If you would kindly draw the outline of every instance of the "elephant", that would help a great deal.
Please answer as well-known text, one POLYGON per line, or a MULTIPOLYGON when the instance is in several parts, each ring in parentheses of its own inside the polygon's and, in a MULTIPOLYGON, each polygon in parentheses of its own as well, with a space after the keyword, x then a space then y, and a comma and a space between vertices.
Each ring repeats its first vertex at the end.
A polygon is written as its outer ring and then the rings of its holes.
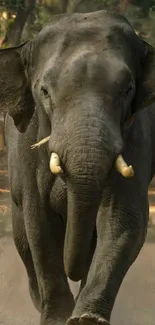
POLYGON ((8 156, 8 168, 12 210, 13 239, 27 272, 30 294, 35 307, 40 311, 40 325, 51 325, 58 324, 109 325, 112 309, 121 284, 127 272, 136 259, 145 241, 148 219, 148 186, 154 174, 155 122, 155 94, 154 89, 155 73, 155 49, 138 36, 127 19, 120 15, 101 11, 89 13, 78 13, 58 15, 31 40, 16 47, 0 50, 0 109, 6 113, 5 124, 5 133, 8 156), (75 301, 69 287, 68 278, 74 281, 81 281, 80 289, 75 301), (34 145, 47 137, 48 141, 39 146, 34 145))

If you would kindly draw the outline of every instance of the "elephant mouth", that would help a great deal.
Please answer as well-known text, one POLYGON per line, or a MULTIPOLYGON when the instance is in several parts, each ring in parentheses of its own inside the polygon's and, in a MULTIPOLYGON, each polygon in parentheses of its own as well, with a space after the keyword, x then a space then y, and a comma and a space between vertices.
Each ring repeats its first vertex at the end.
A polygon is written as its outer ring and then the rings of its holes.
MULTIPOLYGON (((116 159, 115 164, 116 171, 117 170, 123 177, 128 178, 129 178, 134 176, 134 170, 131 164, 128 166, 120 153, 116 159)), ((50 160, 49 166, 52 173, 55 174, 59 174, 63 173, 63 171, 61 165, 60 159, 58 155, 58 154, 53 152, 51 155, 50 160)), ((49 141, 50 137, 51 136, 49 136, 36 143, 31 146, 31 149, 33 149, 49 141)))
MULTIPOLYGON (((133 177, 134 175, 134 170, 132 166, 133 165, 129 165, 129 167, 123 158, 122 155, 118 155, 118 156, 115 162, 115 167, 116 169, 123 177, 128 178, 133 177)), ((53 153, 51 154, 50 163, 50 169, 53 174, 58 174, 63 173, 63 171, 61 167, 60 159, 58 155, 59 154, 53 153)))

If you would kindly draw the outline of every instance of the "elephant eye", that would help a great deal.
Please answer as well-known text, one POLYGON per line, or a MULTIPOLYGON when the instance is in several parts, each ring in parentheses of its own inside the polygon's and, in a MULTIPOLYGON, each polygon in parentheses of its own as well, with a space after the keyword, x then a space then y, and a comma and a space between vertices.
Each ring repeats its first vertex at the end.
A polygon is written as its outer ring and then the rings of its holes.
POLYGON ((45 97, 49 97, 49 96, 48 92, 46 88, 42 86, 41 89, 41 90, 43 93, 45 97))

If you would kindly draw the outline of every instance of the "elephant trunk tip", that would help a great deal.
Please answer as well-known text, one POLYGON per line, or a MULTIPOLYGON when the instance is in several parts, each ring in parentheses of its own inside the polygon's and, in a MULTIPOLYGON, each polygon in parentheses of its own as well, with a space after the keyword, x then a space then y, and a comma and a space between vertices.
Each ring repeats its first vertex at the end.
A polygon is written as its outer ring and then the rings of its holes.
POLYGON ((76 269, 71 268, 67 266, 65 266, 65 272, 67 276, 71 281, 76 282, 81 281, 83 277, 83 272, 80 272, 82 271, 78 268, 80 267, 76 267, 76 269))

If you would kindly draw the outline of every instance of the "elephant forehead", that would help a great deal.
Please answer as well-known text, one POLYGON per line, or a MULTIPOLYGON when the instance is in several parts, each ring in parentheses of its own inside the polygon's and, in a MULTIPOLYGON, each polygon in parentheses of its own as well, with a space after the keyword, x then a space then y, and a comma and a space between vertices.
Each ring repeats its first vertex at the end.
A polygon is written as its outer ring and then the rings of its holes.
POLYGON ((140 62, 140 49, 139 42, 136 43, 135 39, 139 39, 131 27, 126 20, 119 22, 120 18, 106 15, 107 22, 100 20, 105 14, 94 14, 86 16, 81 14, 72 16, 60 18, 60 21, 52 24, 41 32, 38 37, 39 41, 37 46, 35 47, 36 51, 34 66, 34 74, 36 80, 36 75, 42 76, 43 82, 50 84, 54 87, 61 82, 62 87, 66 82, 70 87, 70 83, 78 83, 82 80, 94 82, 101 81, 108 85, 116 82, 121 83, 127 78, 128 79, 131 72, 135 72, 135 63, 138 67, 136 56, 139 56, 138 62, 140 62))
MULTIPOLYGON (((137 55, 139 57, 138 61, 140 61, 141 49, 142 43, 127 21, 119 16, 112 15, 102 12, 101 13, 65 15, 57 18, 48 26, 43 29, 34 40, 33 65, 34 65, 33 76, 42 72, 46 80, 50 77, 54 85, 61 71, 65 71, 65 65, 72 74, 78 74, 78 70, 80 71, 91 67, 94 74, 96 68, 97 69, 103 71, 103 66, 106 71, 110 67, 117 68, 115 63, 118 58, 125 61, 127 65, 135 70, 134 64, 137 55), (114 54, 111 60, 107 58, 105 52, 109 53, 109 51, 113 51, 114 54), (99 57, 96 60, 96 64, 92 61, 95 60, 95 55, 99 57), (105 61, 105 66, 103 65, 103 61, 105 61), (92 53, 94 55, 88 55, 92 53), (115 54, 116 59, 114 57, 115 54)), ((80 72, 78 76, 82 77, 82 72, 80 72)), ((118 62, 118 67, 120 67, 120 62, 118 62)))
MULTIPOLYGON (((127 22, 119 23, 119 20, 114 18, 108 19, 108 23, 106 25, 105 21, 102 21, 100 15, 97 20, 94 15, 77 19, 75 14, 71 19, 64 18, 58 23, 52 24, 46 28, 43 29, 41 33, 39 33, 36 40, 37 46, 35 46, 35 62, 39 55, 39 61, 43 64, 52 57, 52 59, 56 57, 57 61, 62 60, 64 61, 72 55, 72 53, 78 52, 82 50, 90 50, 95 49, 96 52, 103 51, 107 48, 111 47, 115 50, 124 52, 126 47, 127 54, 131 50, 133 41, 129 40, 135 37, 138 39, 137 35, 133 31, 129 24, 127 22)), ((38 63, 40 66, 40 62, 38 63)))
POLYGON ((88 13, 83 14, 81 13, 61 16, 53 18, 53 22, 42 30, 39 34, 39 37, 42 43, 47 41, 49 46, 49 40, 54 39, 55 44, 55 38, 60 41, 65 40, 64 45, 67 47, 72 41, 74 45, 80 41, 88 42, 94 40, 94 43, 101 38, 101 40, 111 34, 113 30, 119 34, 121 31, 127 35, 128 34, 133 33, 133 29, 125 18, 119 16, 114 14, 109 14, 104 11, 88 13))
POLYGON ((116 92, 118 87, 122 86, 131 79, 131 73, 128 67, 124 61, 117 58, 114 54, 109 51, 103 53, 103 51, 97 53, 96 49, 90 51, 83 49, 79 49, 78 51, 74 51, 70 56, 61 62, 56 64, 54 60, 49 60, 46 66, 43 76, 43 82, 47 85, 51 85, 53 88, 69 92, 68 91, 68 87, 74 91, 80 87, 84 87, 93 86, 102 92, 106 87, 106 91, 111 91, 114 87, 116 92))

